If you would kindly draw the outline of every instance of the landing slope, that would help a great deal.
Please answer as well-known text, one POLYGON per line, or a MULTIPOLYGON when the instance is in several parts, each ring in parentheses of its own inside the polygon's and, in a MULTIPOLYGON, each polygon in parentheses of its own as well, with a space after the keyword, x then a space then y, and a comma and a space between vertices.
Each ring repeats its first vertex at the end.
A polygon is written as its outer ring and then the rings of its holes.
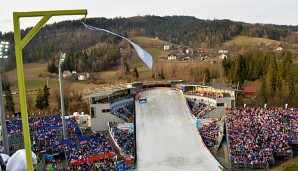
POLYGON ((175 90, 165 89, 155 89, 149 90, 140 93, 141 97, 145 97, 147 99, 147 103, 141 104, 136 100, 136 121, 137 155, 138 156, 137 167, 137 171, 177 171, 175 170, 183 171, 202 171, 206 170, 210 171, 221 170, 219 167, 220 165, 214 158, 204 145, 200 136, 197 132, 194 123, 187 106, 186 101, 181 92, 175 90))

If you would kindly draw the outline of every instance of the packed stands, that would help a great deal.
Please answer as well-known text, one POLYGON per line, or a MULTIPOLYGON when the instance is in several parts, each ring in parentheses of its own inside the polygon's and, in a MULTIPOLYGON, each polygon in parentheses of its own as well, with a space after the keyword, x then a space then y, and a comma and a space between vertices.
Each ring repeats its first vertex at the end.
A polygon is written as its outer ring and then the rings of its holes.
POLYGON ((217 140, 219 133, 219 126, 217 118, 214 118, 207 123, 203 123, 202 128, 199 129, 199 132, 204 142, 207 147, 213 147, 213 146, 218 144, 218 140, 217 140))
MULTIPOLYGON (((62 120, 60 115, 55 115, 51 116, 47 116, 41 117, 29 118, 30 132, 32 143, 32 147, 33 151, 40 156, 44 156, 49 154, 54 155, 58 155, 61 153, 65 154, 65 155, 69 168, 68 170, 78 170, 83 169, 88 170, 91 168, 95 170, 108 170, 116 168, 116 162, 114 149, 110 145, 105 133, 99 133, 93 132, 92 136, 85 136, 83 135, 75 118, 66 119, 66 126, 68 135, 70 135, 70 139, 63 140, 62 133, 62 120)), ((7 129, 9 134, 22 133, 22 124, 21 120, 12 120, 7 122, 7 129)), ((55 162, 51 165, 55 166, 55 162)))
POLYGON ((116 109, 112 111, 111 110, 111 114, 112 114, 122 119, 126 122, 132 122, 133 120, 134 115, 133 114, 133 104, 131 103, 132 104, 128 104, 122 107, 116 109))
POLYGON ((268 163, 274 160, 274 156, 280 153, 292 155, 290 143, 295 140, 297 140, 297 118, 298 114, 297 109, 267 108, 232 108, 230 109, 226 109, 226 120, 228 141, 230 153, 230 159, 232 166, 241 167, 252 166, 257 165, 261 168, 268 168, 268 163))
POLYGON ((188 100, 187 101, 187 102, 192 114, 197 118, 202 118, 208 113, 215 109, 215 107, 213 106, 208 105, 202 101, 200 102, 196 102, 188 100))
POLYGON ((125 156, 128 155, 134 158, 135 154, 134 155, 135 150, 134 143, 134 137, 133 132, 125 131, 117 127, 118 125, 118 123, 112 123, 110 122, 109 124, 111 132, 112 135, 114 139, 118 145, 121 149, 121 151, 125 156))

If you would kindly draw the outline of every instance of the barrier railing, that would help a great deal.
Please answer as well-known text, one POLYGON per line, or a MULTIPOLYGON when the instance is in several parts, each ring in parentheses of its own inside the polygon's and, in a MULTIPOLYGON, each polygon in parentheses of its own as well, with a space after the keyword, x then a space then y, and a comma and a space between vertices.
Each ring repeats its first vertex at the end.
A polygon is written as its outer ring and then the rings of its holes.
POLYGON ((249 169, 269 169, 269 163, 267 162, 265 163, 256 164, 244 163, 231 163, 231 167, 234 168, 249 169))
POLYGON ((71 166, 80 164, 84 163, 88 162, 87 163, 91 162, 98 161, 101 159, 110 158, 116 155, 114 152, 110 152, 110 153, 99 155, 91 157, 83 158, 73 162, 70 162, 67 164, 71 165, 71 166))

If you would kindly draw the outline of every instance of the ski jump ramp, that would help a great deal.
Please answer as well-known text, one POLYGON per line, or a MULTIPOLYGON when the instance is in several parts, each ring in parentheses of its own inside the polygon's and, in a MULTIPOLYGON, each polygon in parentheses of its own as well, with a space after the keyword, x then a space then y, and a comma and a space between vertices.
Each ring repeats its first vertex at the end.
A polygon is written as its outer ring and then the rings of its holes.
POLYGON ((221 166, 206 147, 196 129, 195 123, 191 115, 182 92, 175 90, 158 88, 140 92, 139 94, 142 100, 147 100, 142 103, 138 101, 135 102, 136 110, 136 124, 137 156, 137 171, 217 171, 215 170, 221 171, 221 166))

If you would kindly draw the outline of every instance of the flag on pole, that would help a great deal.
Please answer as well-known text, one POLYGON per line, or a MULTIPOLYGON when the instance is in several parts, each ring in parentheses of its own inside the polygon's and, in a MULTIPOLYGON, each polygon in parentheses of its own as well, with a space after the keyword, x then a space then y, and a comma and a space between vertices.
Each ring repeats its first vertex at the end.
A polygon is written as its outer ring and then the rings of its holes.
POLYGON ((112 34, 128 41, 134 48, 139 56, 147 66, 151 69, 152 69, 153 62, 152 57, 151 55, 139 46, 127 38, 118 34, 115 33, 108 30, 107 30, 100 28, 88 25, 84 23, 83 23, 85 27, 91 30, 102 31, 112 34))

